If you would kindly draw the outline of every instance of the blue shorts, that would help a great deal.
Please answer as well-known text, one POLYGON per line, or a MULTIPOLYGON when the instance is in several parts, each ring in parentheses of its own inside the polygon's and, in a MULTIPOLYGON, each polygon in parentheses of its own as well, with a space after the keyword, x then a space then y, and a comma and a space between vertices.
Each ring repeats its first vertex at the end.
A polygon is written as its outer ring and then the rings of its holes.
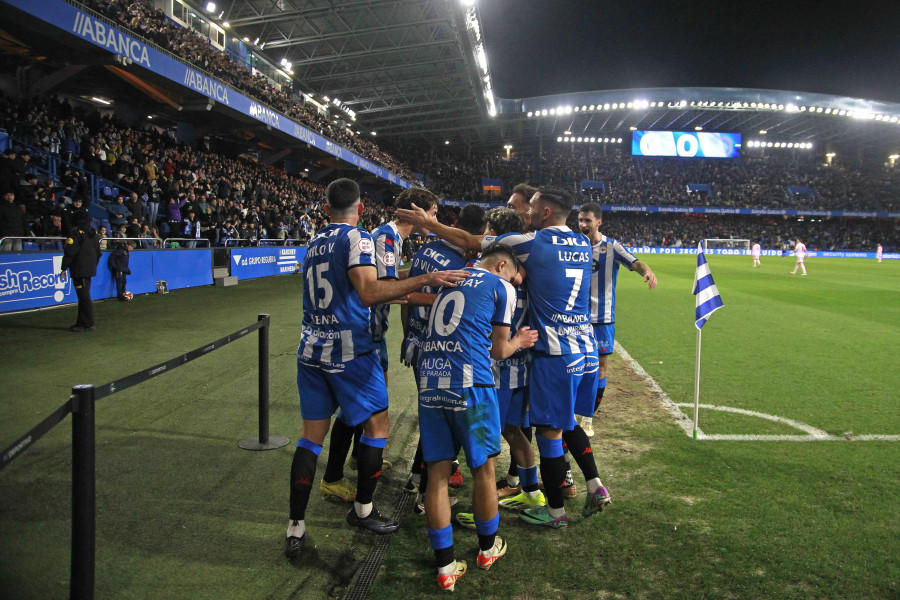
POLYGON ((460 389, 429 389, 419 392, 419 415, 420 437, 425 463, 456 459, 460 448, 464 449, 469 469, 475 469, 486 463, 489 458, 499 454, 501 447, 500 419, 495 388, 472 387, 460 389))
POLYGON ((615 323, 611 324, 594 324, 593 329, 599 355, 608 355, 613 353, 615 330, 615 323))
POLYGON ((528 386, 513 389, 498 389, 497 393, 500 419, 501 425, 510 425, 522 427, 529 427, 528 408, 528 386))
POLYGON ((302 418, 306 420, 330 419, 339 406, 342 420, 349 426, 355 426, 367 420, 371 416, 388 408, 388 397, 384 374, 373 351, 346 363, 332 365, 321 363, 304 361, 298 356, 297 382, 300 399, 300 409, 302 418))
POLYGON ((589 417, 593 416, 596 400, 597 391, 599 386, 599 357, 595 349, 596 352, 586 355, 584 374, 578 386, 575 405, 575 414, 589 417))
POLYGON ((529 403, 529 418, 532 425, 542 425, 565 430, 572 430, 576 424, 574 417, 575 403, 578 387, 581 382, 588 356, 582 352, 563 356, 552 356, 540 353, 534 353, 530 378, 529 403))
POLYGON ((387 345, 386 339, 382 339, 380 343, 376 342, 375 347, 375 352, 378 358, 383 372, 386 373, 388 370, 389 365, 387 345))

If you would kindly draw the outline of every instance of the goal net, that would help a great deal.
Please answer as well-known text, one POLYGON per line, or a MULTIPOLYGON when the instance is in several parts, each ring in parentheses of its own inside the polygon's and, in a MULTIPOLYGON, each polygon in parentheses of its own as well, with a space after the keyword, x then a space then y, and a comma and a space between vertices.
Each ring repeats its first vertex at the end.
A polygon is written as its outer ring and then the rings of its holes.
POLYGON ((749 250, 751 246, 751 241, 748 239, 730 239, 711 238, 707 239, 704 239, 704 245, 706 249, 740 249, 749 250))

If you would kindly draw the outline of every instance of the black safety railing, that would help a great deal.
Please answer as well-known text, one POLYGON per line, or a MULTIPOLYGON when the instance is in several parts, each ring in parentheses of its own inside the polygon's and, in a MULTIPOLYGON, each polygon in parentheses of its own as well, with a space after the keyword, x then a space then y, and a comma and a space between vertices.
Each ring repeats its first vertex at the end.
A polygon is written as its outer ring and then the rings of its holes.
POLYGON ((283 447, 290 442, 285 436, 269 435, 269 339, 270 315, 260 314, 256 323, 177 357, 101 386, 85 385, 74 386, 70 398, 29 432, 19 438, 0 454, 0 470, 9 465, 68 415, 72 413, 72 521, 70 595, 71 600, 91 600, 94 596, 96 535, 95 526, 96 513, 95 440, 95 405, 96 401, 173 370, 258 330, 258 352, 259 374, 258 399, 258 436, 239 439, 238 446, 250 450, 268 450, 283 447))

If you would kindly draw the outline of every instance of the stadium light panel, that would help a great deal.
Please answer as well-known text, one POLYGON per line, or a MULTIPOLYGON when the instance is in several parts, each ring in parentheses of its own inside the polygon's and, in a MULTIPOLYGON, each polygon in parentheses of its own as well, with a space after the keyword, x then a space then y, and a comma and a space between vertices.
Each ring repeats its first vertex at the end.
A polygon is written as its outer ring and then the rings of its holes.
MULTIPOLYGON (((609 110, 610 108, 610 104, 607 103, 603 105, 603 109, 605 110, 609 110)), ((598 107, 599 109, 599 104, 598 107)))
POLYGON ((654 101, 649 103, 651 108, 655 108, 656 106, 656 102, 654 101))
POLYGON ((760 135, 764 135, 767 134, 767 130, 760 130, 759 133, 760 135))
POLYGON ((612 109, 618 109, 618 103, 613 103, 612 105, 612 109))
POLYGON ((450 141, 449 140, 445 140, 445 145, 449 145, 450 143, 450 141))
POLYGON ((475 5, 475 0, 461 0, 461 5, 465 7, 471 7, 475 5))
POLYGON ((556 109, 554 108, 549 109, 549 115, 555 115, 556 113, 556 109))
POLYGON ((533 112, 531 111, 530 111, 527 113, 527 117, 530 118, 533 116, 533 112))
POLYGON ((582 105, 581 110, 583 111, 587 111, 588 109, 589 108, 585 105, 582 105))
POLYGON ((105 105, 110 105, 111 101, 101 98, 94 96, 96 97, 92 97, 92 100, 98 103, 105 105))
POLYGON ((893 116, 890 118, 890 122, 892 123, 896 123, 898 121, 898 117, 897 116, 893 116))
POLYGON ((582 137, 578 137, 577 140, 579 143, 583 141, 583 138, 582 137))
POLYGON ((593 111, 595 109, 595 105, 590 105, 589 108, 589 110, 593 111))
POLYGON ((638 129, 634 126, 630 126, 632 127, 628 128, 632 131, 636 131, 638 129))
POLYGON ((226 21, 227 22, 223 22, 222 25, 223 28, 230 28, 230 23, 226 21))
POLYGON ((888 159, 895 160, 900 159, 900 155, 897 154, 896 154, 889 155, 888 159))
POLYGON ((564 135, 567 135, 568 136, 572 134, 572 132, 568 130, 566 130, 565 132, 564 130, 564 135))
POLYGON ((206 4, 206 8, 207 12, 211 13, 215 12, 216 8, 216 4, 213 2, 209 2, 206 4))
POLYGON ((634 107, 634 106, 633 102, 628 102, 626 106, 630 109, 634 107))
POLYGON ((605 143, 609 143, 609 138, 604 138, 603 141, 605 143))
POLYGON ((258 45, 259 43, 260 38, 258 37, 256 37, 253 43, 254 45, 258 45))
POLYGON ((557 142, 562 142, 563 138, 560 136, 561 137, 557 137, 557 142))
POLYGON ((542 109, 541 111, 541 115, 543 116, 547 116, 548 114, 548 113, 547 109, 542 109))
POLYGON ((595 137, 591 137, 590 140, 591 144, 592 143, 596 142, 596 138, 595 137))
POLYGON ((622 143, 623 139, 622 138, 618 138, 617 141, 617 143, 622 143))
POLYGON ((574 112, 579 112, 580 108, 577 106, 576 106, 573 108, 574 112))
POLYGON ((703 127, 699 126, 695 126, 695 131, 702 131, 703 129, 703 127))
POLYGON ((773 143, 771 142, 767 142, 766 145, 766 147, 772 147, 773 145, 773 143))
POLYGON ((377 136, 377 132, 373 131, 371 131, 371 135, 373 136, 377 136))
POLYGON ((241 39, 245 42, 249 42, 249 38, 245 36, 241 39))

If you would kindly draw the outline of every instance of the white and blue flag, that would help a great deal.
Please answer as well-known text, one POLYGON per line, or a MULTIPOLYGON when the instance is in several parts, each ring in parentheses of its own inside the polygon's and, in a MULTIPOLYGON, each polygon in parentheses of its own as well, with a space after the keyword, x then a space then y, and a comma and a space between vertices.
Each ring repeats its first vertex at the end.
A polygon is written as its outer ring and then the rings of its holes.
POLYGON ((703 242, 700 242, 693 289, 693 293, 696 297, 695 324, 698 330, 702 328, 712 313, 722 307, 723 303, 705 258, 703 242))

